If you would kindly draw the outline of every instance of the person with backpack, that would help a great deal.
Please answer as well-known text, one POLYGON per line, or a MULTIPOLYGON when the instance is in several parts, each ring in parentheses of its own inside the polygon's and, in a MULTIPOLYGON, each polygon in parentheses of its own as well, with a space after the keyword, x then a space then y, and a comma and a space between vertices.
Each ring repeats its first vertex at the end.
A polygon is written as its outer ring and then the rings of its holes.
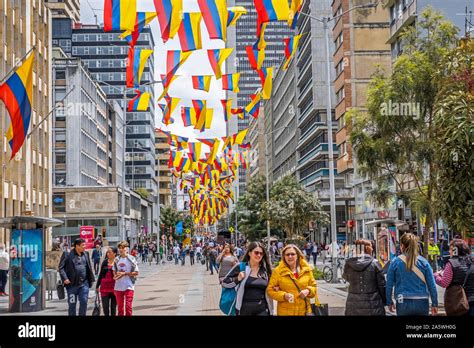
POLYGON ((395 312, 395 305, 392 298, 393 294, 396 301, 396 311, 398 316, 417 315, 429 315, 429 298, 431 298, 431 314, 435 316, 438 312, 438 304, 437 291, 432 269, 427 260, 419 255, 418 237, 411 233, 404 233, 400 239, 400 247, 402 254, 392 260, 388 269, 387 276, 386 291, 387 305, 391 312, 395 312))
POLYGON ((443 272, 438 272, 434 274, 435 280, 438 285, 446 289, 444 303, 447 315, 461 315, 466 314, 474 317, 474 260, 470 254, 470 250, 466 242, 461 239, 453 239, 450 243, 450 257, 446 264, 443 272))
POLYGON ((210 247, 208 257, 209 255, 209 262, 210 274, 213 275, 213 269, 215 269, 217 273, 218 272, 218 268, 216 260, 218 255, 217 247, 210 247))
POLYGON ((115 283, 113 272, 113 268, 114 262, 118 252, 118 249, 115 247, 109 247, 106 253, 106 257, 102 263, 97 281, 96 287, 96 291, 100 293, 104 315, 107 316, 115 316, 116 314, 117 303, 116 298, 114 291, 115 283))
POLYGON ((267 252, 264 246, 258 242, 251 242, 240 264, 241 271, 238 276, 237 283, 239 285, 236 296, 236 314, 243 316, 268 316, 273 314, 273 301, 267 293, 267 287, 272 274, 271 266, 267 252))
POLYGON ((89 254, 85 249, 85 239, 79 238, 74 241, 72 250, 68 253, 64 252, 61 257, 58 269, 61 279, 67 291, 68 307, 68 316, 76 316, 76 306, 79 301, 79 316, 86 316, 89 290, 95 280, 89 254))
POLYGON ((118 311, 118 316, 131 316, 132 314, 134 292, 136 279, 139 271, 136 259, 128 253, 128 243, 125 241, 121 241, 118 245, 119 256, 115 258, 113 267, 114 281, 115 279, 114 293, 117 301, 118 311))

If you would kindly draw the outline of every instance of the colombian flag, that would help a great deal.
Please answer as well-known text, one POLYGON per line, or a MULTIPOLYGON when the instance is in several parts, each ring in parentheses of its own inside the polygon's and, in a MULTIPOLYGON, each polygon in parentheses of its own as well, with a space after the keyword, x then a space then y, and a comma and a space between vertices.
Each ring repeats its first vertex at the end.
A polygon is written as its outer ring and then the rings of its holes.
POLYGON ((226 41, 226 36, 228 17, 228 11, 226 5, 226 0, 198 0, 198 4, 200 8, 207 30, 211 39, 220 39, 226 41))
POLYGON ((11 149, 11 160, 15 155, 23 144, 28 132, 30 122, 32 106, 33 82, 32 74, 34 58, 34 52, 25 61, 0 87, 0 99, 4 102, 10 117, 11 124, 6 135, 11 149))
POLYGON ((209 92, 212 76, 213 75, 205 75, 201 76, 192 76, 192 80, 193 88, 198 90, 202 90, 208 92, 209 92))
POLYGON ((179 50, 169 50, 171 51, 167 51, 167 60, 166 75, 166 79, 167 81, 171 81, 171 80, 176 73, 180 66, 188 59, 192 52, 183 52, 179 50))
POLYGON ((301 10, 303 2, 303 0, 292 0, 291 3, 289 16, 288 23, 289 27, 294 30, 296 27, 297 22, 299 13, 301 10))
POLYGON ((283 66, 283 70, 287 70, 287 69, 292 58, 295 54, 297 50, 298 44, 300 39, 303 34, 301 34, 296 36, 289 38, 284 39, 285 48, 284 50, 285 58, 286 58, 283 66))
POLYGON ((238 118, 243 119, 245 118, 245 111, 244 109, 239 107, 240 108, 233 108, 231 109, 231 113, 238 116, 238 118))
POLYGON ((182 20, 183 6, 183 0, 154 0, 154 3, 160 26, 162 37, 163 42, 166 43, 169 39, 174 37, 178 31, 182 20))
POLYGON ((253 48, 257 50, 262 50, 266 48, 266 43, 265 38, 264 36, 267 25, 267 23, 257 23, 257 41, 254 43, 253 48))
POLYGON ((181 116, 183 121, 184 127, 193 126, 196 124, 196 112, 194 108, 192 107, 184 107, 184 105, 181 109, 181 116))
POLYGON ((136 111, 147 111, 149 107, 150 95, 147 91, 142 94, 140 90, 136 90, 137 96, 134 98, 129 102, 127 111, 131 112, 136 111))
POLYGON ((133 31, 135 26, 136 20, 136 16, 137 0, 104 0, 104 31, 109 32, 113 30, 128 30, 133 31))
POLYGON ((197 162, 200 158, 201 152, 201 146, 202 146, 201 142, 190 142, 188 143, 189 155, 193 162, 197 162))
POLYGON ((262 95, 264 100, 269 99, 270 99, 272 91, 273 68, 273 67, 268 67, 270 68, 263 68, 257 71, 261 79, 262 87, 262 95))
POLYGON ((165 125, 169 125, 169 124, 174 122, 174 121, 171 116, 178 104, 180 100, 179 98, 172 98, 168 96, 165 96, 166 104, 164 105, 162 104, 158 104, 162 110, 163 112, 163 122, 165 125))
POLYGON ((222 75, 222 89, 231 91, 237 94, 240 90, 238 85, 240 76, 241 73, 235 73, 233 74, 228 74, 222 75))
POLYGON ((193 107, 195 111, 197 120, 199 118, 201 114, 206 112, 207 103, 206 100, 192 100, 193 107))
POLYGON ((255 94, 252 94, 251 97, 251 102, 247 105, 245 109, 246 113, 251 115, 255 118, 258 118, 259 111, 260 105, 261 94, 259 93, 255 94))
POLYGON ((238 132, 238 133, 233 135, 233 144, 243 145, 242 144, 248 131, 248 128, 247 128, 243 130, 238 132))
POLYGON ((228 17, 227 26, 235 26, 237 21, 242 15, 247 14, 247 10, 243 7, 241 6, 238 6, 234 7, 228 8, 228 17))
POLYGON ((257 12, 258 20, 261 23, 266 23, 272 21, 284 20, 288 20, 290 11, 289 6, 287 0, 254 0, 254 4, 257 12))
POLYGON ((201 112, 201 113, 196 124, 195 129, 201 130, 199 131, 203 133, 205 129, 210 129, 213 117, 213 111, 215 110, 206 107, 205 112, 201 112))
POLYGON ((265 58, 265 52, 263 49, 259 50, 255 48, 252 46, 247 46, 246 48, 247 54, 251 68, 255 70, 261 69, 263 62, 265 58))
POLYGON ((224 118, 225 122, 228 122, 229 118, 230 120, 232 104, 232 99, 227 99, 229 100, 223 99, 225 100, 221 100, 221 101, 223 108, 224 118))
POLYGON ((135 25, 133 30, 127 30, 118 37, 127 41, 132 48, 136 43, 141 33, 147 24, 148 25, 157 15, 153 12, 137 12, 136 17, 135 25))
POLYGON ((179 38, 181 46, 181 51, 186 52, 201 49, 202 47, 202 43, 200 25, 202 17, 201 13, 184 13, 183 17, 178 33, 179 38))
POLYGON ((166 76, 167 75, 161 74, 161 81, 163 85, 163 92, 157 100, 161 100, 164 96, 168 94, 168 91, 171 84, 178 76, 175 75, 170 78, 169 82, 166 76))
POLYGON ((126 68, 127 82, 127 87, 133 87, 138 88, 140 84, 140 81, 148 59, 153 52, 152 50, 130 47, 129 49, 127 69, 126 68))
POLYGON ((225 48, 223 49, 215 49, 207 50, 209 61, 217 79, 219 79, 222 77, 221 64, 229 57, 232 52, 233 48, 225 48))

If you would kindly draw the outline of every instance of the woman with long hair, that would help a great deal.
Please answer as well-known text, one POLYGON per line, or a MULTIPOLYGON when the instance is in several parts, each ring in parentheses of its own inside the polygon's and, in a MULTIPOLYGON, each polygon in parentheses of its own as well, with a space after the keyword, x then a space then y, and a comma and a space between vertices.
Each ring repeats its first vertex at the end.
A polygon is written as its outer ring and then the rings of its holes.
POLYGON ((113 275, 113 269, 114 261, 117 255, 118 251, 116 247, 109 247, 106 253, 106 257, 103 261, 99 272, 99 276, 97 281, 96 290, 100 293, 104 314, 106 316, 115 316, 117 304, 116 299, 114 292, 115 281, 113 275))
POLYGON ((387 304, 391 312, 395 312, 395 306, 392 299, 393 291, 396 301, 396 307, 397 315, 429 315, 429 297, 432 304, 431 311, 432 315, 436 315, 438 311, 438 303, 436 287, 432 269, 427 260, 419 255, 418 237, 411 233, 405 233, 400 239, 400 247, 402 254, 392 260, 388 269, 386 290, 387 304))
POLYGON ((386 289, 386 284, 381 265, 372 255, 372 243, 368 240, 361 239, 355 241, 356 255, 347 259, 344 266, 343 277, 349 284, 348 295, 346 303, 345 316, 355 315, 373 316, 376 315, 385 315, 386 289))
MULTIPOLYGON (((253 242, 249 244, 248 249, 243 257, 239 267, 240 271, 235 282, 238 286, 237 290, 235 307, 237 315, 248 316, 265 316, 272 315, 273 311, 273 300, 267 294, 267 289, 272 271, 267 251, 261 242, 253 242)), ((225 278, 223 283, 229 283, 229 279, 225 278)))
POLYGON ((282 249, 282 259, 272 273, 267 290, 270 297, 278 302, 277 311, 277 315, 285 316, 303 316, 311 312, 310 298, 317 298, 316 282, 311 268, 300 249, 295 244, 289 244, 282 249))
MULTIPOLYGON (((449 252, 450 256, 445 265, 444 271, 441 271, 434 274, 436 283, 443 288, 448 288, 452 286, 463 286, 469 305, 469 315, 474 317, 474 271, 473 260, 470 254, 470 249, 465 241, 461 239, 453 239, 449 245, 449 252)), ((447 315, 450 315, 447 306, 446 308, 447 315)))
POLYGON ((216 263, 219 264, 218 276, 220 281, 221 282, 228 273, 239 261, 235 255, 234 254, 234 249, 233 245, 226 243, 221 253, 217 256, 216 263))

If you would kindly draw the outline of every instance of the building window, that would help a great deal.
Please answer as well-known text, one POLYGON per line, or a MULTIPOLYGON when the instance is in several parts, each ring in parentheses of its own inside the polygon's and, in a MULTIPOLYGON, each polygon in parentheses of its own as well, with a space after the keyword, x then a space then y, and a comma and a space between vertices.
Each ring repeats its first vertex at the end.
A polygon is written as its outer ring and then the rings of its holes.
POLYGON ((55 185, 60 185, 64 186, 66 183, 66 174, 64 173, 56 173, 55 176, 55 185))
POLYGON ((66 156, 65 152, 64 154, 57 153, 56 156, 56 164, 65 164, 66 162, 66 156))
POLYGON ((53 204, 53 212, 66 212, 65 206, 66 208, 65 199, 65 193, 55 193, 57 194, 53 194, 52 200, 53 204))
POLYGON ((343 41, 343 32, 341 32, 338 36, 334 42, 335 46, 335 47, 336 52, 338 48, 342 45, 343 41))
POLYGON ((56 79, 66 79, 66 72, 64 71, 56 71, 56 79))
POLYGON ((340 103, 344 98, 345 96, 345 91, 343 86, 336 94, 336 105, 340 103))

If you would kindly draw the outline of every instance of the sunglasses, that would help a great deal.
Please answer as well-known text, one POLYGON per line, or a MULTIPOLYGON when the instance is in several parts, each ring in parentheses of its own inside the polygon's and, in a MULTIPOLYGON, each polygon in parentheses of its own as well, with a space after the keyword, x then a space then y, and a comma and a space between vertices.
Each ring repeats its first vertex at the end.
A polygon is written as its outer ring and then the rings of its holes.
POLYGON ((254 254, 258 256, 258 255, 262 256, 265 254, 263 252, 257 251, 253 251, 254 254))
POLYGON ((296 253, 286 253, 285 256, 296 256, 296 253))

